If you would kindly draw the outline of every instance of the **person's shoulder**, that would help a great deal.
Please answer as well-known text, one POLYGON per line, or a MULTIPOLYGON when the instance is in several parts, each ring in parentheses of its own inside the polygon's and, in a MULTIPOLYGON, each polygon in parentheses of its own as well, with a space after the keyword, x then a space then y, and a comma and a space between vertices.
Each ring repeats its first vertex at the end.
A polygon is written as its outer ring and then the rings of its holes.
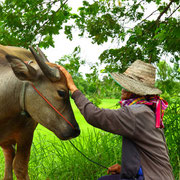
POLYGON ((130 109, 134 116, 136 120, 136 130, 140 128, 142 131, 142 127, 143 127, 143 131, 148 131, 154 129, 155 129, 155 114, 152 110, 151 108, 144 104, 137 104, 129 106, 130 109))
POLYGON ((151 109, 151 108, 144 104, 134 104, 130 106, 128 106, 129 110, 130 108, 131 110, 134 114, 139 113, 146 113, 144 112, 150 113, 154 113, 151 109))

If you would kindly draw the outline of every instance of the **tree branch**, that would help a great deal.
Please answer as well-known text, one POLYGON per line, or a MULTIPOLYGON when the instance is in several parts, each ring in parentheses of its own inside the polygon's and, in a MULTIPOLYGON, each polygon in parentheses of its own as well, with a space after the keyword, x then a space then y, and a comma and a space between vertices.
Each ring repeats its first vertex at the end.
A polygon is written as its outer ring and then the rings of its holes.
POLYGON ((145 0, 141 0, 137 5, 142 4, 140 3, 144 1, 145 0))
POLYGON ((180 8, 180 4, 169 16, 168 18, 169 18, 180 8))
POLYGON ((154 11, 148 16, 140 22, 137 24, 137 26, 146 20, 151 16, 157 11, 159 10, 156 10, 154 11))
MULTIPOLYGON (((56 13, 60 10, 61 10, 62 7, 66 4, 68 0, 67 0, 57 9, 56 13)), ((42 27, 50 21, 49 19, 45 21, 42 25, 42 27)))
POLYGON ((156 20, 157 25, 158 24, 160 19, 163 15, 164 14, 168 11, 169 8, 175 0, 171 0, 170 2, 160 14, 156 20))

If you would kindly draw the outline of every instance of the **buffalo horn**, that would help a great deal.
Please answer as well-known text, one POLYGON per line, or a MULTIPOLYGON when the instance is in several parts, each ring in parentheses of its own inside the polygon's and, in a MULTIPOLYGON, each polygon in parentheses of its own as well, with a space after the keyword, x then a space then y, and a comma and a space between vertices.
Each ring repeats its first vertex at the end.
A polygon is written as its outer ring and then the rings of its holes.
POLYGON ((37 52, 38 51, 40 56, 43 58, 44 62, 49 62, 49 61, 45 55, 38 46, 37 48, 37 52))
POLYGON ((49 66, 49 65, 44 62, 43 57, 41 57, 41 54, 37 54, 34 48, 32 47, 30 47, 30 49, 36 61, 41 69, 48 79, 49 79, 54 82, 60 80, 60 74, 58 69, 57 68, 53 68, 49 66))

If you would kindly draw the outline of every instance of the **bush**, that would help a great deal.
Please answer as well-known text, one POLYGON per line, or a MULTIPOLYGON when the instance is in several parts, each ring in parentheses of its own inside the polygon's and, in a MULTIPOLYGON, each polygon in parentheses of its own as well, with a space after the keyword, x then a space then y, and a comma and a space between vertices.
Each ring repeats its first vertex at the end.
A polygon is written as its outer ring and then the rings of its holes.
POLYGON ((178 180, 180 176, 180 161, 179 157, 180 153, 180 116, 180 99, 178 99, 173 102, 173 101, 170 102, 170 106, 167 109, 165 113, 164 120, 165 129, 164 130, 168 148, 169 150, 170 161, 173 168, 173 173, 176 179, 178 180))

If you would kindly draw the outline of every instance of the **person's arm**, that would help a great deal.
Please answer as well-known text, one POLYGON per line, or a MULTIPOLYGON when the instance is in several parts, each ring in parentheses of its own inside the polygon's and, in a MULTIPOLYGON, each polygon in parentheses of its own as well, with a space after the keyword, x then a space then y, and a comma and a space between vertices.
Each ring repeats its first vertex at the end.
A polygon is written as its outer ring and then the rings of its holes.
POLYGON ((79 91, 77 87, 76 87, 70 74, 61 66, 60 65, 60 70, 63 72, 67 79, 67 84, 72 94, 72 98, 73 98, 77 106, 84 117, 89 124, 93 125, 93 126, 112 133, 122 135, 128 137, 133 137, 133 135, 135 128, 135 118, 133 114, 130 110, 130 109, 126 107, 116 110, 105 109, 101 109, 97 107, 86 98, 81 91, 79 91))
POLYGON ((135 128, 135 118, 130 110, 131 109, 126 107, 115 110, 105 109, 101 109, 97 107, 91 102, 87 99, 81 91, 77 90, 72 94, 72 98, 74 99, 76 105, 79 109, 81 113, 89 124, 93 125, 93 126, 112 133, 117 134, 128 137, 133 137, 133 135, 135 128))

